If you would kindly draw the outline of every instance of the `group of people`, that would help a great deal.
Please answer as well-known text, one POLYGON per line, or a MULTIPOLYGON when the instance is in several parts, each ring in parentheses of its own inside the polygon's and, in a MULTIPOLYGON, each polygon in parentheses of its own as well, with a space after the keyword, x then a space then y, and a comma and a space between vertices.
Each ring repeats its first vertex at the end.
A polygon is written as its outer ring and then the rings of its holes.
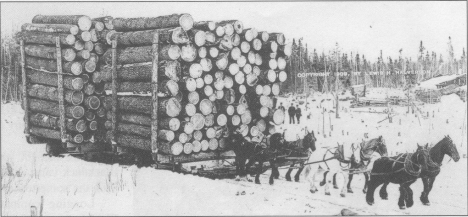
MULTIPOLYGON (((302 112, 300 107, 299 109, 299 104, 298 106, 297 104, 295 108, 292 102, 291 105, 288 109, 289 118, 290 122, 290 124, 295 124, 295 118, 297 119, 297 123, 300 124, 300 117, 302 116, 302 112)), ((280 103, 279 109, 283 110, 284 113, 285 111, 285 106, 284 108, 283 103, 280 103)))

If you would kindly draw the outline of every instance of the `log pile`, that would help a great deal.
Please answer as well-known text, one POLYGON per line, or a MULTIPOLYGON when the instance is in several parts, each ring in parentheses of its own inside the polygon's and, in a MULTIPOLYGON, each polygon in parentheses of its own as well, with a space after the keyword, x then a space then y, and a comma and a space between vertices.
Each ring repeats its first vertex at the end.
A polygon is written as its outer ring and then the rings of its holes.
POLYGON ((63 82, 63 94, 66 141, 78 145, 95 141, 98 130, 103 129, 106 112, 101 101, 104 96, 104 82, 93 82, 93 74, 101 70, 99 62, 108 47, 105 37, 109 31, 103 22, 103 18, 92 19, 84 15, 38 15, 33 18, 31 23, 24 24, 16 37, 18 43, 24 42, 24 58, 26 81, 27 117, 25 121, 29 122, 30 128, 28 134, 54 140, 61 140, 60 123, 60 106, 61 90, 58 83, 63 82), (59 40, 59 48, 56 42, 57 36, 59 40), (61 79, 57 73, 62 72, 61 79))
MULTIPOLYGON (((283 33, 270 33, 252 28, 245 28, 240 20, 228 20, 216 22, 208 21, 195 22, 190 14, 175 14, 164 16, 145 18, 123 18, 103 17, 90 20, 89 28, 86 21, 78 16, 64 18, 60 16, 36 16, 31 24, 23 26, 23 32, 19 35, 27 42, 35 45, 28 48, 30 71, 28 75, 34 85, 54 86, 54 78, 46 79, 41 75, 51 77, 43 71, 55 71, 53 59, 57 56, 52 49, 44 48, 56 41, 50 37, 59 37, 62 48, 61 56, 64 64, 65 101, 72 106, 82 106, 84 121, 97 121, 99 139, 107 143, 114 142, 120 146, 151 151, 151 138, 156 132, 158 139, 158 150, 160 154, 182 157, 197 153, 201 154, 226 149, 225 138, 236 130, 251 141, 265 143, 267 136, 275 132, 275 125, 282 124, 284 119, 284 113, 276 107, 276 98, 280 93, 280 83, 287 79, 286 62, 292 52, 291 44, 286 44, 283 33), (153 109, 152 92, 153 54, 158 54, 158 90, 158 132, 151 131, 153 109), (159 50, 153 51, 154 33, 159 33, 159 50), (118 92, 117 104, 113 106, 112 93, 118 92), (113 67, 116 67, 116 77, 113 81, 113 67), (116 49, 107 49, 116 43, 116 49), (51 52, 39 52, 46 49, 51 52), (112 122, 114 115, 116 122, 112 122)), ((56 97, 51 91, 33 92, 31 96, 42 100, 55 101, 56 97)), ((74 126, 75 122, 70 122, 70 132, 80 131, 87 132, 91 129, 74 126)), ((36 121, 40 127, 49 126, 48 129, 55 129, 53 123, 36 121)), ((67 117, 76 117, 74 110, 70 110, 67 117)), ((45 115, 52 115, 45 110, 37 111, 45 115)))

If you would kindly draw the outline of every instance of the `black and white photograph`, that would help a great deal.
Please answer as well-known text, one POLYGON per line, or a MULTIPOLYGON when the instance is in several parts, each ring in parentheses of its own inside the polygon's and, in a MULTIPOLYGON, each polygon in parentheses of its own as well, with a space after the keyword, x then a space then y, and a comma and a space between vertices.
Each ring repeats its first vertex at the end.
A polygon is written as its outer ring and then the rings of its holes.
POLYGON ((467 110, 467 1, 246 1, 230 2, 198 1, 162 2, 98 1, 92 2, 0 1, 1 43, 0 63, 1 73, 1 216, 313 216, 396 215, 443 216, 468 215, 467 110))

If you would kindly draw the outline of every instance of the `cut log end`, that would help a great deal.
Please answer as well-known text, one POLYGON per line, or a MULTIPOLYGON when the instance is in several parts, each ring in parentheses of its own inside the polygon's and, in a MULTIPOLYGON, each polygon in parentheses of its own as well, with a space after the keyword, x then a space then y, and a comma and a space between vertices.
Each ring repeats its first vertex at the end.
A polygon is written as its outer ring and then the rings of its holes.
POLYGON ((83 107, 79 106, 73 106, 71 109, 71 113, 73 117, 73 118, 78 119, 79 119, 83 117, 85 112, 83 107))
POLYGON ((86 31, 90 30, 90 29, 92 25, 92 19, 91 21, 90 17, 86 16, 81 16, 78 20, 78 26, 82 31, 86 31))
POLYGON ((189 14, 184 14, 180 16, 179 21, 180 26, 186 31, 187 31, 193 28, 194 22, 193 17, 189 14))

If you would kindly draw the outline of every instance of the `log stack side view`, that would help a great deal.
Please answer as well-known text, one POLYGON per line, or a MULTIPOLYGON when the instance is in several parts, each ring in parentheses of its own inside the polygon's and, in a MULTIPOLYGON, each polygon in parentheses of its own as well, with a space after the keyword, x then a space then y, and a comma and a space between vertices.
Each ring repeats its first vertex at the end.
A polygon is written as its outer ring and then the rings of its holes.
POLYGON ((81 143, 76 135, 83 135, 83 141, 94 141, 123 147, 153 151, 152 142, 157 136, 157 153, 162 156, 169 156, 176 160, 186 158, 200 159, 213 153, 227 150, 225 138, 236 131, 252 142, 265 143, 267 136, 275 132, 275 126, 283 123, 285 115, 282 110, 276 108, 276 98, 280 93, 280 83, 287 80, 286 63, 293 50, 282 33, 270 33, 252 28, 245 28, 240 20, 229 20, 217 22, 207 21, 195 22, 190 14, 175 14, 164 16, 145 18, 121 18, 105 17, 90 19, 85 16, 35 16, 32 24, 25 24, 17 37, 25 42, 26 72, 28 84, 30 134, 57 140, 57 129, 59 98, 63 97, 65 123, 63 128, 74 143, 81 143), (58 71, 57 59, 62 61, 63 78, 59 82, 56 75, 49 73, 58 71), (57 87, 61 81, 64 89, 63 94, 58 94, 57 87), (61 49, 54 48, 56 39, 60 41, 61 49), (157 89, 151 84, 157 80, 157 89))

